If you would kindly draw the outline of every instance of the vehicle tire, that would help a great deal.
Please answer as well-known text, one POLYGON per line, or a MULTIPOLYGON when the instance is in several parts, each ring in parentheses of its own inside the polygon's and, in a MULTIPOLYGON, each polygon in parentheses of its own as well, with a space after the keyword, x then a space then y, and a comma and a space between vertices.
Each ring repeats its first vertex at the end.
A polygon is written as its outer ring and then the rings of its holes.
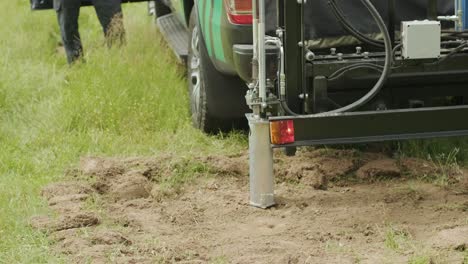
POLYGON ((154 0, 155 6, 155 17, 156 19, 160 17, 168 14, 171 13, 171 9, 167 6, 160 0, 156 0, 155 2, 154 0))
POLYGON ((200 29, 196 7, 194 7, 191 14, 189 30, 190 30, 190 37, 189 50, 187 62, 188 84, 191 107, 192 121, 195 127, 206 133, 211 133, 228 132, 237 129, 247 129, 247 124, 245 114, 249 110, 245 101, 245 96, 247 89, 246 84, 237 76, 231 76, 223 74, 216 69, 210 58, 200 29))

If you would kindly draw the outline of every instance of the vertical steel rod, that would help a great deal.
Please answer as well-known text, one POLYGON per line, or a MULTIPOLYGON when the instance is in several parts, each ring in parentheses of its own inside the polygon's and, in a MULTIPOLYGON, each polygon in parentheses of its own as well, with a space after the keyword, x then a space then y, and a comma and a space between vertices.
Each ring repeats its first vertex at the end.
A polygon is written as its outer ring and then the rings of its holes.
POLYGON ((259 0, 258 5, 258 21, 257 38, 258 54, 259 78, 259 96, 261 100, 262 104, 262 108, 266 107, 267 92, 266 89, 266 68, 265 45, 265 21, 266 23, 265 14, 265 0, 259 0))
POLYGON ((258 30, 258 14, 257 10, 258 10, 257 6, 258 0, 252 0, 253 10, 252 9, 253 15, 253 54, 252 65, 253 63, 252 72, 252 77, 254 82, 258 80, 258 44, 257 40, 258 30))

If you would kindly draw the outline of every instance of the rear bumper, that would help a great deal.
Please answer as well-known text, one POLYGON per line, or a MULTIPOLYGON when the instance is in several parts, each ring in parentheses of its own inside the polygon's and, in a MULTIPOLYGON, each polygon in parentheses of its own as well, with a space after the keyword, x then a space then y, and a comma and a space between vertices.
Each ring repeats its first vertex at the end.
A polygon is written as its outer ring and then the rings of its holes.
POLYGON ((297 117, 289 116, 270 118, 270 122, 288 120, 292 120, 294 124, 295 138, 295 143, 284 145, 271 145, 275 147, 304 146, 321 145, 362 143, 395 140, 459 136, 468 135, 468 122, 464 121, 468 115, 468 106, 453 106, 451 107, 444 107, 424 108, 397 110, 377 111, 359 112, 336 114, 326 116, 314 117, 301 116, 297 117))

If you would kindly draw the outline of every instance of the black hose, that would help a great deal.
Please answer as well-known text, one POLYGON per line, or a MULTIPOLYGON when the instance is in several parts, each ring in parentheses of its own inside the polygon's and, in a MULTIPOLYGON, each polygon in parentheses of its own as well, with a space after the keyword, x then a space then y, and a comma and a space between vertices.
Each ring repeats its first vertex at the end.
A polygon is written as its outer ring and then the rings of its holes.
POLYGON ((357 69, 361 69, 365 68, 370 69, 377 71, 381 73, 383 69, 384 68, 380 67, 379 66, 374 64, 373 66, 372 64, 366 65, 361 65, 357 64, 359 65, 351 65, 347 67, 345 67, 346 69, 342 71, 337 74, 335 72, 335 75, 328 78, 329 81, 333 81, 338 79, 342 77, 345 74, 350 71, 356 70, 357 69))
POLYGON ((395 43, 396 39, 395 32, 396 11, 395 0, 388 0, 388 32, 389 30, 390 37, 392 44, 395 43))
MULTIPOLYGON (((392 53, 392 45, 389 33, 386 26, 384 21, 375 7, 369 0, 361 0, 362 4, 367 8, 376 22, 384 38, 385 50, 385 63, 380 78, 374 86, 368 93, 358 100, 351 104, 331 111, 310 115, 300 115, 306 117, 310 117, 325 116, 327 115, 352 111, 364 105, 374 98, 380 91, 384 85, 390 73, 393 62, 392 53)), ((285 111, 292 115, 298 115, 290 110, 285 101, 283 100, 281 103, 285 111)))
POLYGON ((369 11, 376 22, 379 28, 382 33, 384 38, 385 50, 385 62, 384 66, 383 71, 379 79, 372 89, 363 97, 357 101, 349 105, 335 110, 320 114, 318 115, 324 115, 351 111, 356 109, 367 103, 375 97, 380 91, 386 82, 391 70, 393 60, 392 55, 392 45, 389 33, 386 26, 384 21, 375 7, 369 0, 361 0, 361 1, 369 11))
POLYGON ((383 70, 383 66, 378 65, 373 63, 365 62, 362 63, 352 64, 339 69, 330 75, 328 77, 329 80, 336 79, 336 76, 341 75, 349 70, 349 69, 354 68, 373 68, 383 70))
POLYGON ((464 48, 468 47, 468 42, 462 42, 459 46, 455 48, 449 53, 441 59, 433 63, 428 64, 431 65, 437 65, 442 63, 447 60, 447 59, 460 52, 463 51, 464 48))
POLYGON ((384 42, 380 41, 370 38, 364 34, 355 29, 346 19, 345 16, 338 6, 335 0, 329 0, 328 3, 330 6, 332 11, 336 18, 344 28, 347 32, 360 41, 369 45, 379 48, 384 48, 384 42))

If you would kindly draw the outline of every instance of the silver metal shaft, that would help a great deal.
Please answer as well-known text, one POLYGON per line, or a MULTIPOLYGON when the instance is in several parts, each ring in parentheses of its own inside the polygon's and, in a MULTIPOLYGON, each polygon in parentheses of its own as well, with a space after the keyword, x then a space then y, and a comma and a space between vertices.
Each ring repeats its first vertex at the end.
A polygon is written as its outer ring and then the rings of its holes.
POLYGON ((266 23, 265 14, 265 0, 258 0, 258 18, 257 41, 258 51, 259 73, 259 96, 261 100, 262 104, 262 108, 266 107, 267 94, 266 85, 266 68, 265 45, 265 21, 266 23))

